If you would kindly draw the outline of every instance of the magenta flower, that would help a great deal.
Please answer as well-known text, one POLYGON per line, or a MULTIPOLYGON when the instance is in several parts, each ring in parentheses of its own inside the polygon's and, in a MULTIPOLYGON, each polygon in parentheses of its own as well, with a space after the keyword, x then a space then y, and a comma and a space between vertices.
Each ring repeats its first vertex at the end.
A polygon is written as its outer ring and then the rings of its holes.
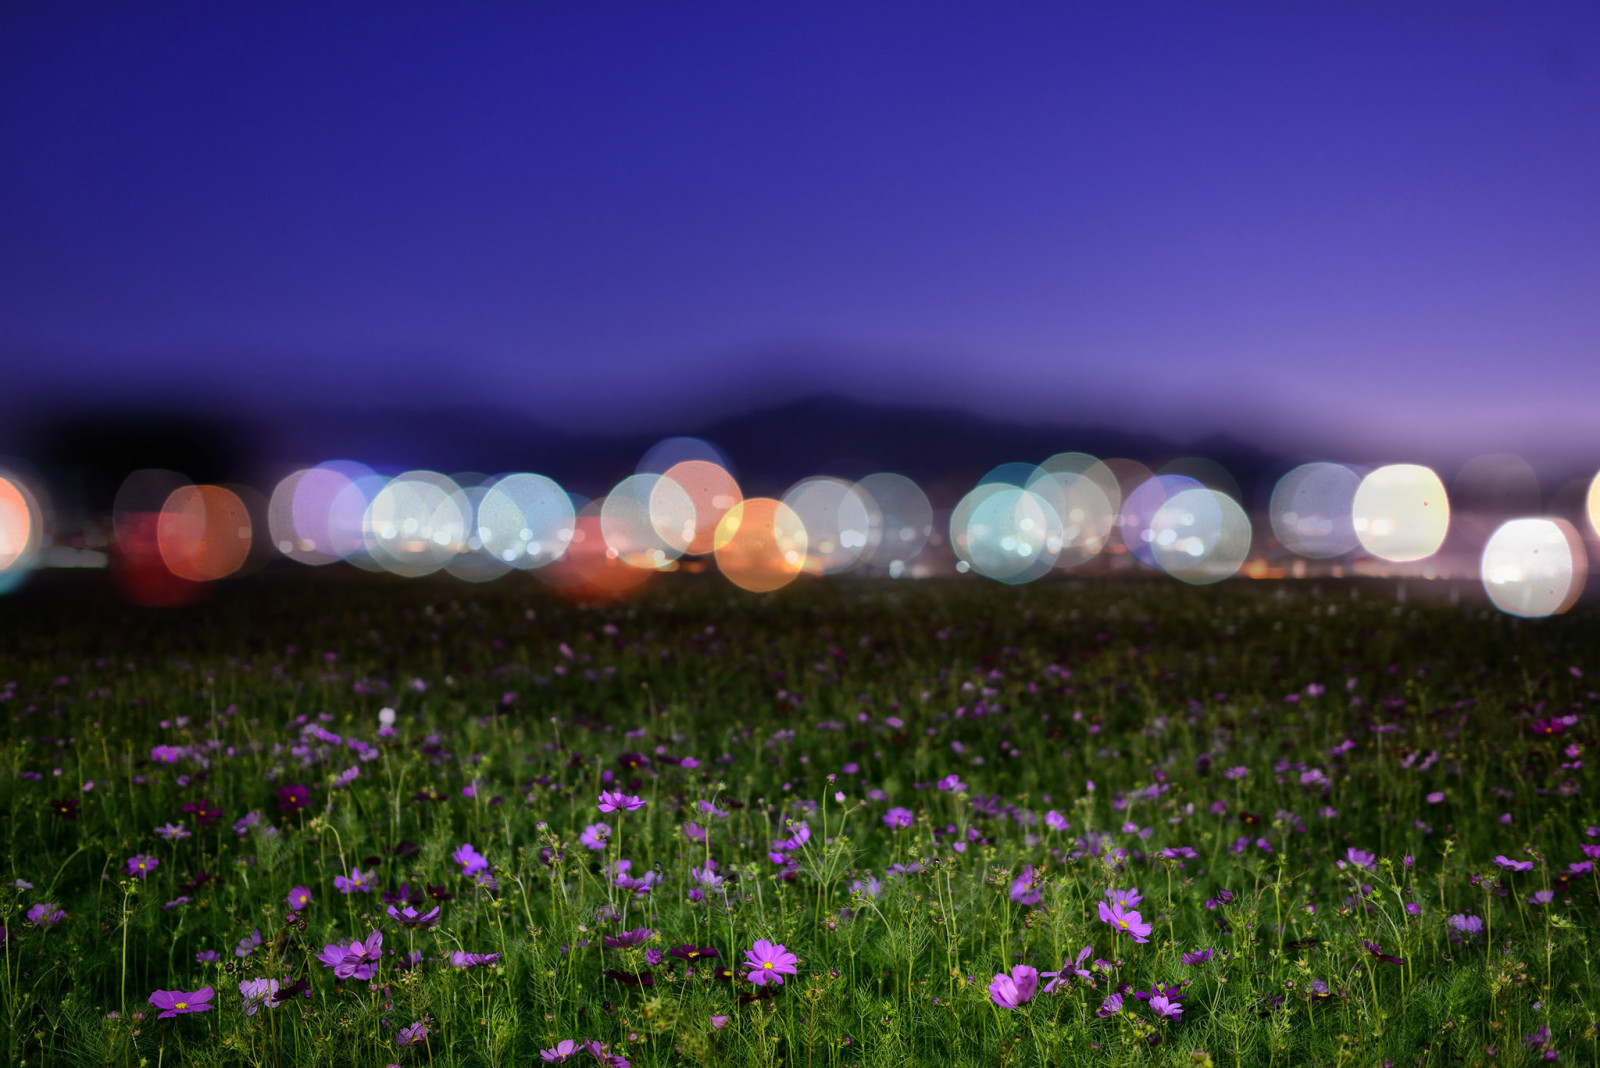
POLYGON ((617 935, 608 935, 603 938, 603 947, 612 949, 631 948, 642 944, 650 939, 656 933, 651 929, 646 927, 625 931, 617 935))
POLYGON ((1152 929, 1151 925, 1143 921, 1139 912, 1135 910, 1126 910, 1116 905, 1108 906, 1104 901, 1098 904, 1100 918, 1118 930, 1128 934, 1138 943, 1147 943, 1152 929))
POLYGON ((354 940, 347 945, 328 943, 318 957, 325 967, 333 968, 336 978, 343 979, 371 980, 382 955, 382 932, 374 929, 365 942, 354 940))
POLYGON ((501 954, 497 953, 480 954, 476 953, 470 953, 458 950, 451 953, 450 962, 453 967, 461 970, 493 964, 501 959, 501 954))
POLYGON ((1493 858, 1495 864, 1504 870, 1516 872, 1530 871, 1534 866, 1532 861, 1514 861, 1502 854, 1493 858))
POLYGON ((609 824, 602 822, 586 826, 580 837, 580 843, 592 851, 601 851, 605 849, 612 829, 609 824))
POLYGON ((1115 1015, 1121 1011, 1123 1000, 1121 994, 1113 993, 1105 998, 1097 1011, 1098 1016, 1104 1018, 1115 1015))
POLYGON ((428 1020, 425 1016, 423 1020, 415 1022, 401 1029, 396 1036, 396 1044, 403 1048, 415 1047, 424 1043, 429 1036, 428 1020))
POLYGON ((142 881, 146 879, 150 873, 160 865, 159 859, 153 856, 142 854, 138 854, 129 858, 126 862, 126 872, 142 881))
POLYGON ((304 910, 311 903, 312 897, 310 890, 302 885, 292 888, 285 900, 291 909, 298 911, 304 910))
POLYGON ((1142 901, 1142 894, 1137 888, 1125 891, 1109 889, 1102 894, 1114 908, 1131 909, 1136 908, 1142 901))
POLYGON ((1180 957, 1183 963, 1193 966, 1199 966, 1211 960, 1215 952, 1210 948, 1206 948, 1201 950, 1185 953, 1180 957))
POLYGON ((746 952, 745 967, 750 970, 745 979, 758 985, 766 985, 769 981, 781 986, 785 983, 782 975, 796 975, 798 958, 781 944, 775 944, 762 939, 754 942, 752 948, 746 952))
POLYGON ((580 1040, 565 1039, 558 1042, 555 1047, 540 1050, 541 1059, 547 1063, 564 1063, 577 1054, 585 1051, 584 1043, 580 1040))
POLYGON ((1038 970, 1026 965, 1016 965, 1010 974, 1002 973, 996 974, 989 985, 990 999, 997 1006, 1008 1009, 1016 1009, 1031 1000, 1035 995, 1038 979, 1038 970))
POLYGON ((1091 987, 1095 986, 1091 972, 1083 968, 1084 962, 1093 951, 1092 945, 1086 945, 1080 949, 1074 961, 1069 964, 1064 964, 1060 971, 1042 973, 1040 977, 1050 979, 1043 993, 1054 993, 1066 985, 1074 977, 1083 978, 1091 987))
MULTIPOLYGON (((1376 854, 1353 847, 1349 847, 1346 854, 1346 858, 1351 865, 1368 870, 1376 870, 1376 854)), ((1343 867, 1345 862, 1341 861, 1338 866, 1343 867)))
POLYGON ((414 906, 407 906, 399 910, 393 905, 388 905, 387 913, 391 919, 403 926, 412 927, 430 928, 438 924, 440 915, 440 907, 436 906, 427 912, 419 914, 414 906))
POLYGON ((1153 995, 1149 1001, 1150 1008, 1158 1018, 1176 1020, 1182 1015, 1183 1010, 1182 1006, 1172 1002, 1164 995, 1153 995))
POLYGON ((32 906, 27 913, 27 920, 38 927, 53 926, 60 923, 66 918, 67 914, 54 903, 40 903, 32 906))
POLYGON ((1026 905, 1036 905, 1042 900, 1042 893, 1038 888, 1038 883, 1034 867, 1026 864, 1021 874, 1012 881, 1009 897, 1012 901, 1026 905))
POLYGON ((293 784, 280 787, 277 792, 277 805, 280 810, 287 813, 297 812, 307 808, 309 801, 309 787, 299 784, 293 784))
POLYGON ((635 811, 642 808, 646 805, 646 801, 637 795, 626 794, 620 791, 604 791, 599 796, 599 811, 607 813, 617 811, 635 811))
POLYGON ((374 889, 372 882, 376 875, 376 869, 365 873, 361 872, 359 868, 352 868, 350 877, 336 876, 334 880, 335 888, 346 895, 355 892, 371 893, 374 889))
POLYGON ((274 1008, 276 1003, 272 999, 279 989, 279 981, 273 979, 261 978, 239 982, 239 991, 244 1001, 246 1015, 251 1016, 255 1015, 263 1005, 274 1008))
POLYGON ((464 844, 452 852, 452 859, 461 866, 463 875, 472 876, 489 868, 489 861, 475 850, 471 844, 464 844))
POLYGON ((151 1005, 162 1010, 157 1018, 168 1018, 180 1015, 207 1011, 215 1007, 210 1003, 215 993, 214 988, 208 986, 194 992, 157 990, 150 995, 148 1000, 151 1005))
POLYGON ((916 819, 910 810, 903 807, 893 807, 883 817, 883 821, 889 828, 900 829, 912 827, 916 819))

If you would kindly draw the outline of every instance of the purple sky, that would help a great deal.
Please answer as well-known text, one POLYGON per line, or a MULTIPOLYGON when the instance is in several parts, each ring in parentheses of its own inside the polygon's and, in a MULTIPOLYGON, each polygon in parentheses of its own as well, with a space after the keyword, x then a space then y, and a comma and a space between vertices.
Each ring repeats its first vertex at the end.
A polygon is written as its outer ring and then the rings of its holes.
POLYGON ((174 394, 256 406, 444 400, 507 406, 561 426, 674 428, 728 403, 823 390, 1072 424, 1116 420, 1176 437, 1225 426, 1243 435, 1403 449, 1417 440, 1481 450, 1600 450, 1600 11, 1597 3, 840 4, 13 3, 0 6, 0 386, 13 405, 58 403, 71 392, 123 399, 174 394))

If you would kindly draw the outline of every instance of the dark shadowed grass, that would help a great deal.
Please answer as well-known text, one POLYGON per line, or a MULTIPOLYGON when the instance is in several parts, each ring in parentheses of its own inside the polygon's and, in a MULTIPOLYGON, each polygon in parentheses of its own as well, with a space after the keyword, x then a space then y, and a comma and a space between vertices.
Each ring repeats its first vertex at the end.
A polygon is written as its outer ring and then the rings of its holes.
POLYGON ((7 1064, 529 1065, 579 1039, 633 1064, 1501 1064, 1595 1060, 1593 962, 1600 814, 1592 800, 1594 614, 1530 624, 1467 605, 1400 603, 1391 587, 1046 583, 1018 590, 976 582, 835 582, 756 598, 686 576, 621 605, 569 605, 531 583, 483 588, 320 575, 258 578, 184 612, 90 611, 93 591, 51 588, 0 603, 5 964, 0 990, 7 1064), (757 939, 783 945, 799 959, 784 985, 750 983, 743 959, 757 939), (157 1019, 152 993, 210 988, 212 1009, 157 1019), (369 969, 332 962, 377 930, 384 955, 369 969), (1108 891, 1136 891, 1129 928, 1101 919, 1108 891), (600 794, 642 799, 635 811, 600 812, 600 794), (606 949, 603 939, 643 928, 643 943, 606 949), (275 980, 282 1005, 240 991, 275 980), (1003 997, 990 991, 1002 971, 1017 981, 1003 997))

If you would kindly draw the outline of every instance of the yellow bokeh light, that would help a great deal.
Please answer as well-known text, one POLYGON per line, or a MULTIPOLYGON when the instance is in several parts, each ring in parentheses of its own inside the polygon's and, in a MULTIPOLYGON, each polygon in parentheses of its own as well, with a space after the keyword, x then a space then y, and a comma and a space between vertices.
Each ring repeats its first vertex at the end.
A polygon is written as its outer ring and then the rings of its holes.
POLYGON ((722 573, 734 584, 752 592, 770 592, 791 583, 805 568, 808 543, 807 531, 795 511, 778 500, 768 498, 750 498, 728 510, 715 530, 715 560, 722 573))
POLYGON ((1600 537, 1600 473, 1597 473, 1590 484, 1586 500, 1586 507, 1587 515, 1591 528, 1600 537))
POLYGON ((1409 464, 1396 464, 1378 468, 1363 478, 1352 500, 1352 525, 1358 541, 1369 554, 1391 562, 1411 562, 1431 556, 1442 546, 1449 529, 1450 509, 1445 487, 1437 474, 1427 467, 1409 464))

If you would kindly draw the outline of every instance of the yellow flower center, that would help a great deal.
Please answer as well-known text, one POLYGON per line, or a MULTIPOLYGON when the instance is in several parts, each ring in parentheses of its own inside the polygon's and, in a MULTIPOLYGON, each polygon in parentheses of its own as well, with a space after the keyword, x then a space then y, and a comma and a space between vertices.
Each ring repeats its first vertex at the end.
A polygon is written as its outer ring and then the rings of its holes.
POLYGON ((188 1007, 188 1003, 183 1001, 174 1003, 174 1009, 185 1009, 188 1007))
POLYGON ((1128 922, 1124 919, 1120 919, 1116 922, 1118 922, 1119 926, 1125 929, 1129 927, 1128 922))
POLYGON ((763 968, 766 970, 771 970, 775 967, 772 962, 768 961, 763 963, 763 968))

